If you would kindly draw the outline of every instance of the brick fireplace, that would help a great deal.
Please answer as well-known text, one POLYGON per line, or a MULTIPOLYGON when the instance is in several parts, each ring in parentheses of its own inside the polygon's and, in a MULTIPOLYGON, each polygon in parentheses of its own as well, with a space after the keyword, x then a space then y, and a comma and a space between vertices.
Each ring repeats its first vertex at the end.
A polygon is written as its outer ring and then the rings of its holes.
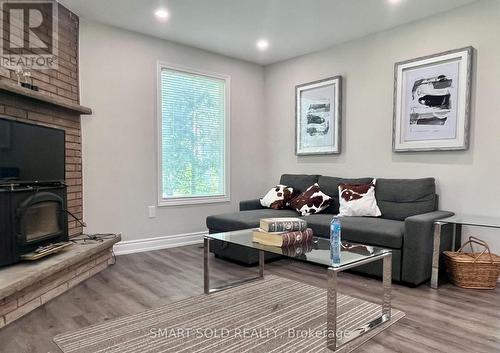
MULTIPOLYGON (((56 224, 54 220, 60 209, 66 209, 79 219, 83 219, 82 196, 81 115, 92 114, 91 109, 79 105, 79 65, 78 61, 79 25, 78 17, 62 6, 57 4, 59 29, 58 51, 59 63, 58 69, 46 70, 30 70, 34 85, 40 87, 38 92, 20 86, 15 72, 0 66, 0 117, 7 120, 11 126, 11 120, 65 130, 65 137, 58 141, 58 151, 65 150, 65 156, 61 155, 60 160, 65 160, 64 173, 62 163, 59 175, 63 174, 67 188, 63 184, 50 190, 54 199, 47 199, 49 193, 37 186, 35 197, 43 197, 46 209, 40 209, 42 203, 33 203, 38 208, 23 219, 32 220, 25 233, 27 240, 32 233, 37 235, 49 233, 52 237, 54 230, 63 229, 66 240, 66 218, 56 224), (58 201, 57 211, 53 201, 58 201)), ((100 241, 80 241, 67 247, 63 251, 35 262, 22 262, 12 265, 0 267, 0 328, 16 320, 80 283, 103 270, 112 263, 112 247, 122 238, 118 236, 100 241)), ((74 219, 68 217, 68 228, 70 237, 82 234, 82 228, 74 219)), ((5 264, 11 263, 5 254, 3 260, 5 264)), ((0 235, 5 236, 7 232, 0 227, 0 235)), ((29 209, 16 206, 16 211, 29 209)), ((16 194, 10 197, 24 196, 16 194)), ((14 203, 8 201, 9 207, 14 203)))
MULTIPOLYGON (((31 92, 27 89, 17 90, 17 77, 15 72, 0 66, 0 98, 0 116, 11 119, 57 128, 64 129, 66 133, 66 168, 65 175, 67 186, 67 200, 68 210, 81 220, 83 216, 82 201, 82 169, 80 116, 85 109, 79 109, 79 73, 78 66, 79 20, 77 16, 61 5, 58 5, 59 35, 58 45, 59 67, 53 70, 30 70, 33 80, 33 84, 39 87, 39 93, 31 92)), ((74 219, 68 218, 69 236, 80 234, 83 229, 74 219)))

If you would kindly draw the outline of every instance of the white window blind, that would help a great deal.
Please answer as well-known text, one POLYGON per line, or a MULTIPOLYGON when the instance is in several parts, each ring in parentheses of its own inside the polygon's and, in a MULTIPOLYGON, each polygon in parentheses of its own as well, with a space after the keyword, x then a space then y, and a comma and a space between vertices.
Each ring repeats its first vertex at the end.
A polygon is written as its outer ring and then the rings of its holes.
POLYGON ((160 104, 161 108, 160 133, 160 148, 161 152, 160 171, 160 201, 213 199, 227 198, 226 164, 226 79, 219 77, 161 67, 160 72, 160 104))

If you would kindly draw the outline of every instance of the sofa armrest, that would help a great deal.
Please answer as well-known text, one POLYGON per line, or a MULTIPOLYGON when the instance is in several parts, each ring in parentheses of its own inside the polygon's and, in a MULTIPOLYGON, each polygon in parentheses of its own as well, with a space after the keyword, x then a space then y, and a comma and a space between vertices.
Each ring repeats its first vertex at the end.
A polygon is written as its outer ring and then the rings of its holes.
POLYGON ((260 200, 261 199, 254 199, 252 200, 246 200, 240 201, 239 205, 239 209, 240 211, 255 210, 265 208, 261 205, 260 200))
MULTIPOLYGON (((433 247, 434 221, 455 215, 454 213, 446 211, 436 211, 428 213, 412 216, 405 219, 402 258, 401 281, 415 285, 421 284, 431 278, 433 247)), ((441 245, 445 245, 449 241, 451 248, 451 238, 452 228, 443 225, 442 232, 443 237, 441 245)))

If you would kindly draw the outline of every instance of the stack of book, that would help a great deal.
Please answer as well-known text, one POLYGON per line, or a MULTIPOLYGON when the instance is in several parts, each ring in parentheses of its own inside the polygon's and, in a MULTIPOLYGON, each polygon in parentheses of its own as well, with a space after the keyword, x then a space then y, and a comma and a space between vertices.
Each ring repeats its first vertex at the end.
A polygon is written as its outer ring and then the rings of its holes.
POLYGON ((307 228, 307 224, 304 220, 297 218, 268 218, 260 220, 260 229, 253 231, 253 241, 263 245, 283 247, 295 246, 295 245, 307 243, 312 241, 313 237, 312 229, 307 228))

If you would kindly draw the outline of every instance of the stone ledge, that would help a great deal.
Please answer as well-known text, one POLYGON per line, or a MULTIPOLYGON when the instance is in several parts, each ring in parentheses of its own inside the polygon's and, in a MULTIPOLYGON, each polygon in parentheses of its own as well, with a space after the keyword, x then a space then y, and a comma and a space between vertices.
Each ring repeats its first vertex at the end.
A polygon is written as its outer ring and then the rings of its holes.
POLYGON ((5 284, 19 289, 11 293, 11 289, 2 291, 9 294, 0 299, 0 328, 12 322, 25 315, 87 279, 107 268, 112 262, 112 246, 119 241, 120 237, 98 243, 74 244, 65 251, 34 263, 22 263, 4 268, 0 270, 0 286, 5 284), (15 274, 19 276, 18 283, 13 283, 12 279, 15 274), (31 281, 35 273, 39 273, 35 281, 31 281), (20 289, 21 284, 26 285, 20 289))
POLYGON ((81 267, 79 263, 87 260, 92 256, 101 252, 106 249, 110 249, 113 245, 121 240, 120 236, 115 237, 117 238, 104 240, 103 242, 89 242, 85 244, 73 244, 61 252, 35 262, 23 262, 10 266, 0 268, 0 301, 5 298, 28 287, 33 284, 43 280, 60 271, 70 269, 74 265, 81 267))

